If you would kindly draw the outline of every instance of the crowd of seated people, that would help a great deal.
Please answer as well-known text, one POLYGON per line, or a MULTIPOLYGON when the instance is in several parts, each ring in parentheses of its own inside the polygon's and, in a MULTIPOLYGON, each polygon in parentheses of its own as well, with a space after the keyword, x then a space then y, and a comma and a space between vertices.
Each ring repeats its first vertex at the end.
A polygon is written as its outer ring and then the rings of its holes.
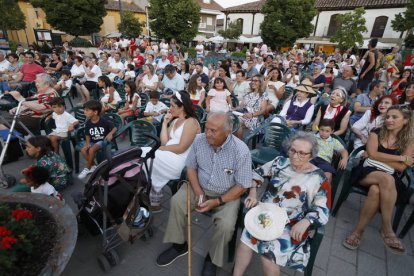
MULTIPOLYGON (((405 253, 405 247, 392 230, 391 217, 394 204, 409 200, 403 196, 407 188, 401 180, 401 172, 413 165, 414 149, 413 130, 414 86, 410 64, 398 73, 381 75, 383 70, 387 71, 391 60, 396 67, 403 67, 402 59, 395 50, 388 54, 375 50, 376 40, 370 41, 368 53, 360 58, 352 53, 341 54, 337 49, 330 55, 294 48, 286 53, 272 52, 264 43, 247 51, 244 59, 223 58, 211 62, 199 42, 196 58, 185 60, 180 47, 175 41, 151 42, 141 37, 129 42, 102 44, 97 53, 85 54, 75 50, 54 51, 48 60, 33 51, 25 51, 23 63, 19 64, 17 55, 0 52, 1 94, 0 104, 23 102, 19 120, 38 136, 29 138, 27 153, 38 160, 35 166, 48 168, 50 179, 49 184, 59 191, 69 185, 71 172, 59 154, 59 141, 72 134, 80 123, 63 99, 69 92, 71 97, 77 97, 78 106, 83 108, 86 121, 81 123, 85 132, 85 142, 81 149, 86 165, 77 177, 83 181, 96 169, 96 155, 105 141, 112 142, 120 128, 104 114, 118 114, 125 123, 135 120, 146 120, 158 127, 161 146, 156 152, 150 196, 152 212, 161 211, 162 190, 168 181, 179 178, 185 167, 192 191, 184 184, 173 197, 164 241, 172 243, 171 247, 160 254, 156 262, 160 266, 166 266, 189 251, 184 237, 186 193, 191 193, 194 208, 199 212, 212 212, 215 230, 203 268, 205 275, 215 275, 216 268, 223 266, 224 250, 234 231, 241 195, 246 194, 245 207, 252 208, 259 202, 271 202, 287 208, 289 218, 293 223, 287 224, 281 237, 271 241, 256 240, 247 230, 243 232, 236 256, 234 275, 242 275, 249 264, 253 251, 261 255, 263 267, 270 275, 278 275, 281 266, 304 270, 308 262, 310 239, 306 234, 310 228, 327 224, 331 207, 330 188, 337 171, 347 168, 349 149, 366 145, 366 152, 361 156, 375 162, 357 164, 359 175, 353 180, 369 190, 358 225, 342 243, 347 249, 356 250, 362 241, 364 229, 376 213, 381 210, 382 225, 380 231, 384 243, 393 253, 405 253), (249 133, 262 129, 264 133, 268 125, 274 121, 286 125, 291 134, 287 140, 287 147, 271 161, 253 170, 249 147, 243 140, 249 133), (41 121, 49 116, 55 120, 56 127, 48 138, 42 135, 41 121), (265 193, 260 199, 256 189, 264 183, 264 177, 270 177, 265 193), (374 165, 380 163, 390 168, 387 173, 374 165), (339 162, 333 162, 335 153, 339 156, 339 162), (59 167, 59 176, 51 168, 59 167), (208 116, 198 116, 201 109, 208 116), (236 120, 239 124, 236 130, 233 126, 236 120)), ((1 113, 10 122, 16 112, 15 107, 1 113)), ((27 190, 27 180, 22 180, 15 191, 27 190)), ((17 130, 27 135, 25 130, 18 126, 17 130)))

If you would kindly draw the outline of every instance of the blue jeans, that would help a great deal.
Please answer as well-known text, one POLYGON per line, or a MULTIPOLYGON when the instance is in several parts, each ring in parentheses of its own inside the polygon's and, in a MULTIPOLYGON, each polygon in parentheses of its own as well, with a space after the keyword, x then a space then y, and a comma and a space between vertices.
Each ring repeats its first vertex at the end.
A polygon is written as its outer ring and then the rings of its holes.
POLYGON ((10 87, 9 86, 8 81, 0 81, 0 92, 3 93, 6 91, 10 91, 10 87))

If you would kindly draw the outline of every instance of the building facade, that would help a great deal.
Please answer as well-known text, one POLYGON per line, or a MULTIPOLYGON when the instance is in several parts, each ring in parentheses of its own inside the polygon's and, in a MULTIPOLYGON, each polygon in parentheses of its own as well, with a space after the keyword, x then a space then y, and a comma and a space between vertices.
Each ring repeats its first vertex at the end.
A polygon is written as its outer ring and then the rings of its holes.
MULTIPOLYGON (((59 40, 63 41, 72 39, 73 37, 58 30, 54 30, 46 21, 46 15, 42 9, 33 7, 29 1, 23 1, 19 0, 18 4, 26 18, 26 29, 17 31, 8 31, 8 39, 27 45, 37 42, 36 31, 34 30, 51 30, 52 38, 59 37, 59 40)), ((118 25, 120 22, 119 1, 109 0, 105 6, 107 11, 107 15, 103 19, 100 31, 97 35, 104 36, 111 32, 118 32, 118 25)), ((141 21, 144 27, 143 32, 146 33, 146 15, 145 10, 136 5, 132 0, 122 0, 122 8, 124 11, 129 10, 134 12, 135 17, 141 21)), ((85 38, 89 40, 91 36, 85 36, 85 38)))
MULTIPOLYGON (((307 38, 303 38, 297 41, 304 44, 334 45, 329 40, 336 32, 339 27, 336 19, 337 15, 352 11, 358 7, 364 7, 366 11, 365 17, 366 21, 367 32, 363 33, 364 38, 368 39, 372 37, 378 37, 380 42, 395 44, 399 44, 402 42, 401 33, 394 31, 391 26, 391 22, 398 13, 405 11, 409 0, 355 0, 351 1, 345 0, 315 0, 315 7, 317 10, 317 14, 312 22, 315 27, 313 32, 307 38)), ((232 7, 222 10, 225 15, 226 21, 226 27, 230 21, 241 20, 243 24, 243 35, 260 35, 260 26, 264 18, 261 9, 266 0, 261 0, 241 5, 232 7)))

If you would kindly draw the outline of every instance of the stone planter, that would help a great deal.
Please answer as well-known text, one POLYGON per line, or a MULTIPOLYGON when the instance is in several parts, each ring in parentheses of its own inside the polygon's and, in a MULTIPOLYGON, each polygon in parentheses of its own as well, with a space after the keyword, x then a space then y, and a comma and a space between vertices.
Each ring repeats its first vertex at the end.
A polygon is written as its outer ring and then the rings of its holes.
POLYGON ((0 195, 0 203, 14 203, 26 205, 32 205, 38 208, 40 208, 48 212, 55 221, 57 225, 57 239, 46 264, 42 271, 39 275, 44 276, 60 275, 69 261, 75 247, 77 239, 78 227, 76 218, 69 205, 63 203, 53 197, 40 194, 26 193, 14 193, 8 194, 0 195))

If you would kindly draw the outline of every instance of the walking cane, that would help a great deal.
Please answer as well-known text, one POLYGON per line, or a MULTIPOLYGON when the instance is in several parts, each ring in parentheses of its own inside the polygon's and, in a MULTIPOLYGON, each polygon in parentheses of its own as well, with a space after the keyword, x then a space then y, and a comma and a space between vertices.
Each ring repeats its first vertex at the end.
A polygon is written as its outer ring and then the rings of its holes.
POLYGON ((187 232, 188 238, 187 236, 188 248, 188 276, 191 276, 192 274, 192 251, 191 232, 191 222, 192 224, 191 217, 191 187, 189 181, 185 181, 187 182, 187 228, 188 234, 187 232))

